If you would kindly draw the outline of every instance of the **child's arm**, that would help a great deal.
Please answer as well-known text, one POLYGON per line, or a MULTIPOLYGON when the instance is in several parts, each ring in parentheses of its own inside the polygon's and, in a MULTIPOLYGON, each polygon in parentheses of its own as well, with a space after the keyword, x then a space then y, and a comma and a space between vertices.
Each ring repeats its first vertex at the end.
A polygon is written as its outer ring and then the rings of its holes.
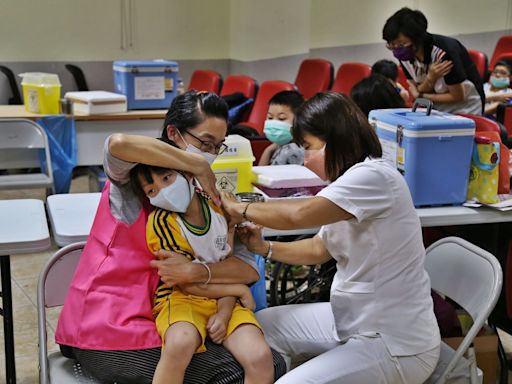
POLYGON ((239 298, 243 306, 254 311, 255 307, 255 303, 249 288, 248 286, 241 284, 186 284, 178 286, 182 291, 188 294, 205 297, 213 299, 218 299, 230 296, 233 297, 239 298))
POLYGON ((273 143, 266 147, 262 154, 258 163, 258 166, 263 166, 270 165, 270 161, 273 154, 278 147, 278 144, 273 143))
POLYGON ((226 334, 229 321, 231 318, 234 307, 236 303, 236 297, 224 297, 217 300, 217 312, 209 318, 206 328, 209 336, 213 342, 219 344, 223 341, 226 334))

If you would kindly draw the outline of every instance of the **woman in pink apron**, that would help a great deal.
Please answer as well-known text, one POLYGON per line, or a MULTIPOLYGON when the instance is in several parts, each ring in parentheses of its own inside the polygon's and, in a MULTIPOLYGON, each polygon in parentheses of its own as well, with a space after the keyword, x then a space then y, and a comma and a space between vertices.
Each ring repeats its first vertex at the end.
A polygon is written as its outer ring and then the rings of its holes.
MULTIPOLYGON (((227 125, 227 105, 216 94, 188 92, 174 100, 167 114, 162 135, 163 140, 173 140, 180 148, 175 148, 160 140, 142 136, 112 135, 105 143, 104 169, 109 179, 105 186, 91 231, 60 316, 56 332, 56 340, 65 356, 77 359, 86 370, 104 383, 151 383, 154 371, 160 355, 161 343, 152 315, 152 298, 160 277, 167 283, 202 283, 209 279, 208 272, 203 266, 173 257, 163 261, 155 261, 155 256, 148 251, 145 238, 145 226, 151 208, 147 202, 142 203, 132 190, 129 181, 129 172, 138 162, 185 171, 194 175, 206 191, 218 201, 218 193, 215 188, 215 178, 209 166, 223 149, 227 125)), ((223 347, 209 342, 207 352, 195 355, 186 372, 185 383, 243 383, 243 373, 241 367, 223 347)), ((257 266, 251 254, 245 249, 235 249, 235 256, 211 266, 211 281, 219 283, 249 283, 258 280, 257 266)), ((282 375, 285 370, 283 359, 274 352, 275 377, 282 375)))

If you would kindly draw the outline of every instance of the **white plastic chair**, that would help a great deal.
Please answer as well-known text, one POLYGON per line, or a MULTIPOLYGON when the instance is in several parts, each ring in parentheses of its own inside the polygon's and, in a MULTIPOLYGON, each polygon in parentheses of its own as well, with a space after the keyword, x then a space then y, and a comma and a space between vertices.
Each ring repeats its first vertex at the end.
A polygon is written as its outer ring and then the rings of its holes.
POLYGON ((16 174, 0 175, 0 190, 31 188, 45 188, 54 192, 54 183, 48 139, 45 131, 36 122, 26 119, 0 119, 0 151, 4 152, 1 158, 2 167, 13 168, 23 168, 23 166, 16 167, 17 163, 23 164, 33 162, 39 163, 36 149, 43 149, 45 154, 46 162, 45 170, 41 169, 41 173, 16 174))
POLYGON ((54 352, 48 355, 47 338, 46 308, 62 306, 66 296, 74 273, 79 261, 85 242, 81 242, 68 245, 57 252, 50 258, 43 268, 39 276, 37 291, 38 329, 39 363, 39 384, 63 384, 82 383, 95 384, 99 382, 83 371, 81 365, 77 362, 71 359, 65 357, 59 352, 54 352))
POLYGON ((503 280, 501 267, 497 259, 490 253, 462 239, 455 237, 449 237, 440 240, 433 244, 426 250, 425 267, 430 276, 432 289, 450 298, 466 310, 473 320, 473 324, 467 333, 462 342, 448 362, 440 361, 433 376, 427 381, 438 384, 450 382, 459 374, 462 361, 470 373, 462 372, 474 384, 479 382, 473 341, 484 324, 494 307, 500 295, 503 280), (467 351, 467 361, 462 357, 467 351), (448 363, 444 369, 440 364, 448 363), (436 373, 441 373, 435 377, 436 373))

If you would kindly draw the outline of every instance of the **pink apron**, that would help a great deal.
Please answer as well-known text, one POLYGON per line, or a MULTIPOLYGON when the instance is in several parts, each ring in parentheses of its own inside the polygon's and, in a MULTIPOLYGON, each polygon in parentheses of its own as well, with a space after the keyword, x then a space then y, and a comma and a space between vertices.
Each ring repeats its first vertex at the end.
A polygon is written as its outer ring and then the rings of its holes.
POLYGON ((152 297, 159 281, 159 277, 156 270, 150 267, 149 262, 155 258, 149 251, 146 244, 146 223, 149 212, 148 208, 142 209, 134 224, 128 225, 113 217, 110 210, 109 197, 110 184, 107 182, 102 194, 91 232, 74 276, 59 318, 56 334, 57 343, 84 349, 105 350, 131 350, 161 347, 161 339, 157 333, 152 314, 152 297))

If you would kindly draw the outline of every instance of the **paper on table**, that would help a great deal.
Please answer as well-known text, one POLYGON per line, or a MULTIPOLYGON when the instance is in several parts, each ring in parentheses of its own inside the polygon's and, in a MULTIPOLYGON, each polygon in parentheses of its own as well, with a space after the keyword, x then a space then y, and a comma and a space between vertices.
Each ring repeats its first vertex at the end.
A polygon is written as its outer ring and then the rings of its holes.
POLYGON ((510 194, 501 194, 497 196, 500 201, 498 203, 490 204, 483 204, 477 201, 471 200, 464 203, 463 205, 467 207, 475 207, 486 206, 502 211, 507 211, 512 210, 512 195, 510 194))

